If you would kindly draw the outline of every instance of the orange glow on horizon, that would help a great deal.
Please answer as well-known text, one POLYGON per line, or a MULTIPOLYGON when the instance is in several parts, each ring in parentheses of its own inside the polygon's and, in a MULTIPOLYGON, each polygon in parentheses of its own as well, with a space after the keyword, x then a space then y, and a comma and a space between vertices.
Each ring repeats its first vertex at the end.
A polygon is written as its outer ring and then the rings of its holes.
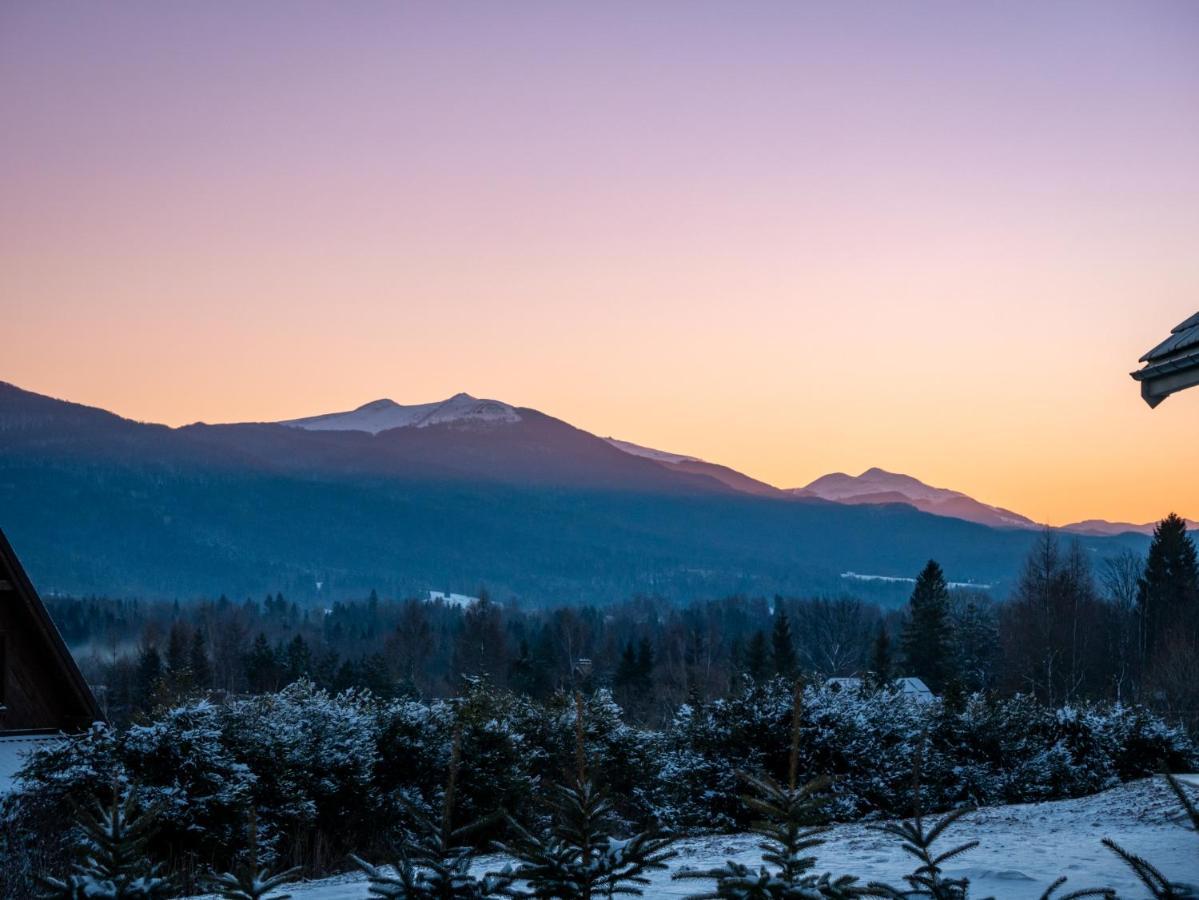
POLYGON ((380 397, 419 403, 465 391, 539 409, 593 432, 716 461, 785 488, 829 472, 882 466, 1055 525, 1090 517, 1144 523, 1172 511, 1199 519, 1199 389, 1148 410, 1129 376, 1138 356, 1199 307, 1199 16, 1188 4, 1092 7, 1082 28, 1078 10, 945 4, 935 12, 880 7, 869 17, 841 4, 718 16, 702 4, 654 14, 642 6, 478 8, 416 3, 369 12, 319 4, 294 17, 267 2, 239 10, 138 5, 101 10, 14 3, 0 13, 0 115, 9 127, 0 152, 0 305, 7 337, 0 377, 21 387, 156 422, 275 420, 350 408, 380 397))

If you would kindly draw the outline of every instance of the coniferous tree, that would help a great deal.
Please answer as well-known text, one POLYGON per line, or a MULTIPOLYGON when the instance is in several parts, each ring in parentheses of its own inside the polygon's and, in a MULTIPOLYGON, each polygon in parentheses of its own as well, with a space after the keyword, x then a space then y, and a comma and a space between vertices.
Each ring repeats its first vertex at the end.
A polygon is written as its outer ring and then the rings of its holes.
POLYGON ((134 702, 136 707, 144 711, 150 709, 159 690, 162 680, 162 661, 158 651, 152 644, 142 648, 139 654, 136 673, 134 702))
POLYGON ((946 580, 939 564, 931 559, 919 575, 910 599, 908 615, 901 637, 901 644, 909 674, 919 677, 935 692, 943 690, 954 674, 952 659, 952 638, 949 614, 949 594, 946 580))
POLYGON ((626 711, 637 712, 645 708, 647 698, 645 697, 647 685, 642 676, 636 649, 631 639, 626 644, 622 652, 613 677, 614 694, 617 700, 626 711))
POLYGON ((170 629, 167 646, 166 661, 171 689, 175 692, 185 692, 191 687, 192 675, 190 668, 190 642, 187 626, 180 622, 176 622, 170 629))
POLYGON ((307 642, 302 635, 297 634, 287 646, 284 656, 284 661, 287 682, 293 682, 308 676, 312 669, 312 654, 307 642))
POLYGON ((1182 632, 1192 638, 1199 621, 1199 565, 1194 544, 1188 535, 1185 521, 1172 512, 1156 526, 1143 573, 1138 583, 1137 606, 1141 622, 1142 652, 1145 668, 1152 669, 1156 655, 1161 651, 1169 636, 1182 632))
POLYGON ((506 896, 550 900, 587 900, 615 895, 641 895, 648 871, 665 868, 665 861, 675 854, 669 848, 674 838, 654 828, 621 840, 613 834, 614 808, 586 771, 582 695, 576 693, 575 716, 576 767, 572 783, 556 786, 547 802, 552 820, 547 832, 534 834, 509 817, 508 824, 515 837, 510 843, 497 845, 497 849, 517 859, 517 866, 507 868, 497 875, 523 884, 511 884, 502 891, 506 896))
POLYGON ((876 637, 871 652, 870 677, 872 684, 875 688, 882 688, 889 684, 892 678, 893 666, 891 655, 891 642, 885 624, 880 623, 876 637))
POLYGON ((203 628, 194 628, 192 636, 192 640, 189 655, 189 666, 191 670, 194 686, 201 689, 208 689, 212 683, 212 668, 209 660, 203 628))
POLYGON ((754 634, 750 640, 745 653, 745 670, 747 675, 756 682, 763 681, 771 675, 772 665, 768 643, 765 633, 759 629, 754 634))
POLYGON ((531 696, 537 696, 540 692, 539 669, 532 656, 527 638, 522 638, 520 642, 517 656, 509 664, 508 680, 513 691, 531 696))
POLYGON ((822 796, 829 786, 829 779, 821 777, 803 784, 798 784, 798 765, 802 715, 802 687, 797 683, 794 690, 788 783, 785 787, 766 775, 758 777, 743 773, 737 773, 754 793, 742 798, 744 804, 761 817, 750 829, 764 839, 760 844, 763 864, 756 869, 731 860, 721 867, 709 870, 681 870, 673 874, 674 879, 713 880, 717 883, 713 891, 692 895, 689 900, 748 900, 754 898, 788 900, 845 900, 871 893, 857 884, 856 876, 833 877, 830 873, 818 874, 813 871, 816 861, 808 852, 823 843, 822 835, 828 831, 822 796))
POLYGON ((132 795, 119 784, 114 782, 111 802, 106 805, 95 799, 92 807, 81 812, 77 825, 83 833, 76 850, 78 857, 70 873, 63 879, 49 877, 39 878, 43 900, 77 900, 82 897, 97 900, 155 900, 171 896, 172 886, 160 863, 151 863, 146 857, 146 847, 155 830, 153 814, 136 810, 132 795))
POLYGON ((793 677, 797 670, 797 656, 789 620, 780 598, 776 598, 776 609, 771 637, 771 658, 775 674, 782 677, 793 677))
POLYGON ((280 888, 300 878, 301 866, 275 872, 265 869, 259 865, 256 814, 251 810, 247 826, 247 854, 243 863, 232 872, 214 873, 208 880, 208 889, 225 900, 289 900, 291 894, 277 893, 280 888))
POLYGON ((453 734, 448 777, 440 816, 435 818, 414 807, 408 810, 410 824, 399 848, 399 857, 390 871, 375 866, 354 855, 350 857, 368 876, 370 896, 381 898, 403 898, 407 900, 478 900, 502 893, 512 881, 505 873, 490 873, 479 879, 468 872, 476 853, 466 839, 489 823, 491 818, 455 828, 453 824, 456 788, 461 764, 461 729, 456 727, 453 734))
POLYGON ((267 639, 265 633, 259 632, 245 658, 245 672, 250 691, 260 693, 276 688, 278 679, 278 666, 276 656, 267 639))
POLYGON ((623 650, 614 675, 613 683, 616 688, 633 688, 638 680, 639 671, 636 651, 630 639, 623 650))
POLYGON ((954 657, 963 688, 972 691, 986 690, 990 685, 998 638, 993 612, 981 602, 972 599, 967 601, 954 617, 952 630, 954 641, 954 657))
POLYGON ((932 900, 965 900, 969 895, 969 880, 965 878, 949 878, 944 875, 943 864, 977 847, 980 841, 970 841, 942 852, 935 846, 942 835, 961 817, 972 811, 970 807, 963 806, 944 815, 929 826, 924 816, 922 782, 923 740, 917 747, 913 773, 912 796, 912 816, 910 820, 887 823, 869 827, 897 838, 901 843, 904 851, 916 859, 919 864, 915 870, 904 878, 910 889, 903 890, 881 883, 871 883, 870 888, 896 900, 910 900, 914 897, 926 897, 932 900))
POLYGON ((653 687, 653 676, 655 664, 655 656, 653 646, 648 637, 642 637, 638 643, 636 667, 637 678, 636 683, 639 689, 647 693, 652 693, 653 687))

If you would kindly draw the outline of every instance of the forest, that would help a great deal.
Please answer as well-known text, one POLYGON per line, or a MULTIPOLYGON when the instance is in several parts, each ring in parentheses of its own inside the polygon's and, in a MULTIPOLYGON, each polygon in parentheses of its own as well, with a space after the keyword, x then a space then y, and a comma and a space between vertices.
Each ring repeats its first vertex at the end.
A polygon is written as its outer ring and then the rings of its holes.
MULTIPOLYGON (((645 597, 602 608, 516 609, 481 596, 472 603, 370 597, 324 609, 304 608, 280 595, 237 603, 224 598, 192 606, 87 598, 54 598, 51 610, 99 688, 112 720, 33 755, 0 809, 0 890, 23 896, 35 879, 50 897, 90 896, 90 887, 134 879, 138 891, 94 896, 174 896, 225 883, 222 896, 268 896, 267 882, 361 867, 379 896, 605 896, 663 863, 678 835, 758 830, 777 846, 763 858, 777 867, 677 873, 717 883, 716 896, 908 896, 893 885, 822 884, 802 852, 828 822, 911 816, 910 823, 885 826, 929 859, 938 828, 923 832, 920 815, 944 812, 948 823, 973 807, 1079 797, 1163 771, 1191 771, 1199 764, 1193 731, 1199 567, 1184 521, 1172 516, 1159 523, 1146 559, 1127 553, 1093 567, 1083 550, 1047 530, 1030 553, 1013 596, 1000 603, 976 591, 953 591, 932 559, 917 576, 907 607, 887 610, 855 598, 731 598, 680 606, 645 597), (462 866, 486 850, 499 850, 520 865, 479 880, 462 866), (920 678, 932 693, 911 698, 898 690, 897 677, 920 678), (372 865, 399 854, 394 870, 372 865)), ((967 884, 939 883, 932 895, 965 899, 967 884)), ((908 879, 942 878, 925 866, 908 879)))
POLYGON ((849 595, 818 597, 735 597, 681 604, 645 596, 604 606, 522 607, 491 601, 484 586, 473 604, 371 596, 319 608, 298 604, 277 593, 260 600, 219 598, 190 604, 99 598, 48 598, 50 610, 113 721, 127 722, 201 691, 227 696, 274 691, 302 678, 332 692, 361 687, 381 698, 452 698, 474 679, 543 701, 558 691, 609 689, 634 723, 663 724, 682 703, 734 697, 748 680, 796 676, 920 677, 933 692, 950 698, 971 693, 1026 694, 1050 706, 1097 700, 1141 703, 1193 729, 1199 704, 1199 579, 1194 545, 1183 521, 1172 515, 1160 522, 1146 558, 1128 549, 1094 564, 1082 545, 1045 530, 1034 545, 1011 596, 998 601, 983 590, 950 590, 935 560, 922 569, 907 606, 892 609, 849 595))

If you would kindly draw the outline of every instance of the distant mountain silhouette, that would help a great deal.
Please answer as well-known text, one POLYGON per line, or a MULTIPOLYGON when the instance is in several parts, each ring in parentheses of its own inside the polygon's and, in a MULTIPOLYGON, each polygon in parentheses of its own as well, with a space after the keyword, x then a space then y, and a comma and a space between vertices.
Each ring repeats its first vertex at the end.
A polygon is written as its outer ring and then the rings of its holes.
POLYGON ((888 472, 879 468, 870 468, 857 477, 839 473, 826 475, 791 493, 801 496, 815 496, 841 503, 872 504, 899 502, 907 503, 923 511, 967 520, 994 527, 1038 528, 1042 527, 1030 519, 1012 511, 980 502, 958 491, 932 487, 911 476, 888 472))
MULTIPOLYGON (((908 577, 936 556, 954 581, 994 584, 1001 592, 1014 576, 1035 535, 1031 529, 993 529, 956 518, 926 514, 905 503, 859 505, 788 494, 721 466, 690 458, 660 459, 632 452, 535 410, 461 395, 419 408, 381 400, 345 413, 280 423, 198 424, 175 428, 132 421, 109 412, 39 395, 0 382, 0 522, 41 589, 51 591, 177 597, 259 594, 280 589, 296 599, 328 601, 375 590, 396 596, 435 588, 470 593, 485 583, 495 596, 537 603, 616 600, 642 593, 677 599, 745 594, 855 592, 899 601, 906 589, 891 583, 843 579, 843 573, 908 577)), ((1144 536, 1083 538, 1098 559, 1125 546, 1145 547, 1144 536)))
MULTIPOLYGON (((671 469, 706 474, 737 490, 761 496, 790 496, 800 498, 818 498, 842 504, 867 505, 905 504, 931 514, 957 518, 997 528, 1041 529, 1047 527, 1017 512, 979 501, 959 491, 933 487, 909 475, 894 473, 875 467, 868 469, 857 477, 837 472, 822 476, 804 487, 784 490, 752 478, 734 470, 693 457, 659 451, 608 437, 610 443, 630 453, 652 459, 671 469)), ((1059 531, 1088 536, 1112 536, 1131 533, 1151 535, 1157 522, 1137 524, 1095 518, 1056 527, 1059 531)), ((1188 520, 1188 527, 1199 528, 1199 522, 1188 520)))
MULTIPOLYGON (((1123 522, 1114 522, 1098 519, 1090 519, 1062 526, 1062 530, 1081 535, 1100 536, 1111 536, 1130 533, 1151 535, 1159 522, 1153 522, 1138 524, 1123 522)), ((1199 529, 1199 522, 1192 520, 1186 520, 1188 529, 1199 529)))

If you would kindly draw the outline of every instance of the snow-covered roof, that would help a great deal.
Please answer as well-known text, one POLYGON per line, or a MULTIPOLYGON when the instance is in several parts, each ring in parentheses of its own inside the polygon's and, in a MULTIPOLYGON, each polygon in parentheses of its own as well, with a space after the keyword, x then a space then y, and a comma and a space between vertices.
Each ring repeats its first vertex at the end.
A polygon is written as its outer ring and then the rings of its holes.
POLYGON ((900 693, 911 696, 931 699, 934 695, 930 688, 918 677, 902 677, 893 679, 892 684, 899 689, 900 693))
MULTIPOLYGON (((899 696, 922 703, 931 701, 935 696, 925 683, 918 677, 899 677, 891 680, 890 686, 899 696)), ((827 679, 825 684, 836 690, 854 690, 860 688, 862 684, 862 678, 855 676, 850 677, 832 677, 827 679)))
POLYGON ((33 749, 53 743, 62 739, 59 733, 22 734, 6 735, 0 732, 0 796, 12 792, 15 777, 28 755, 33 749))
POLYGON ((1134 379, 1141 383, 1143 399, 1152 407, 1156 406, 1170 394, 1199 384, 1199 313, 1196 313, 1172 329, 1170 336, 1142 356, 1140 361, 1146 363, 1143 368, 1130 374, 1134 379))

